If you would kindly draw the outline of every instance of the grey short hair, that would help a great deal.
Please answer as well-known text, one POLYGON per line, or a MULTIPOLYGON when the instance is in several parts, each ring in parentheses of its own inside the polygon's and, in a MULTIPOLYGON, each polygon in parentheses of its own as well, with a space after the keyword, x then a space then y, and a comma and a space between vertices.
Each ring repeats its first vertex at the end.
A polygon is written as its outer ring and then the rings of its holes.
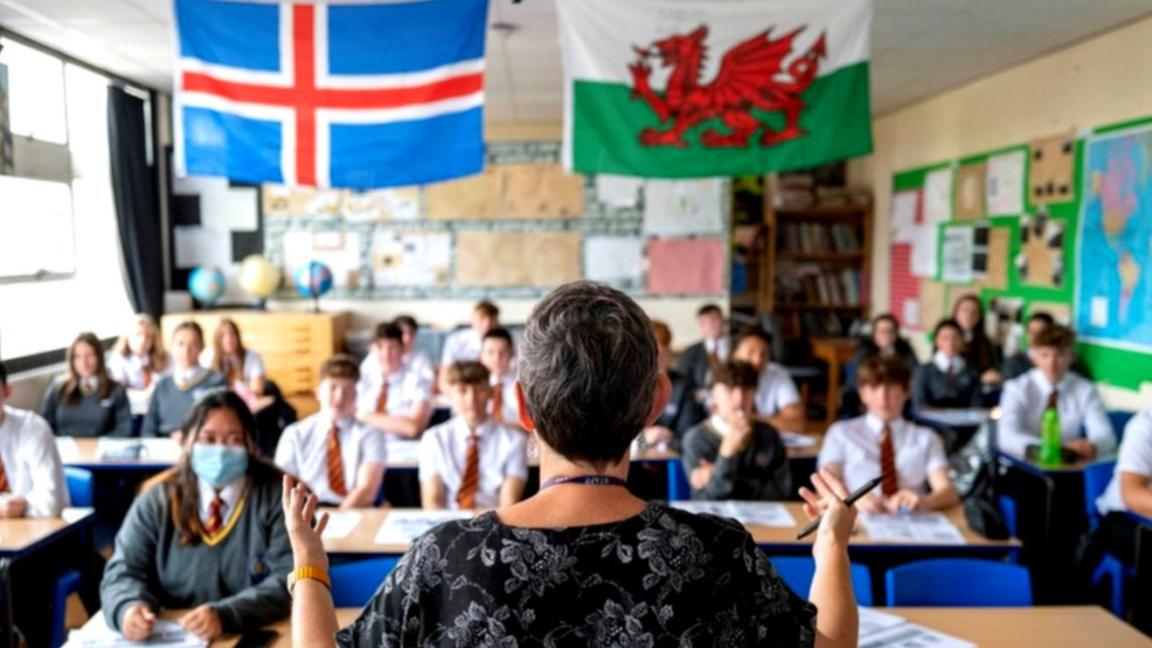
POLYGON ((599 283, 580 281, 558 287, 534 308, 522 336, 519 375, 528 411, 543 442, 567 459, 590 462, 598 467, 621 460, 632 441, 645 425, 653 402, 657 371, 657 348, 650 319, 630 297, 619 291, 599 283))

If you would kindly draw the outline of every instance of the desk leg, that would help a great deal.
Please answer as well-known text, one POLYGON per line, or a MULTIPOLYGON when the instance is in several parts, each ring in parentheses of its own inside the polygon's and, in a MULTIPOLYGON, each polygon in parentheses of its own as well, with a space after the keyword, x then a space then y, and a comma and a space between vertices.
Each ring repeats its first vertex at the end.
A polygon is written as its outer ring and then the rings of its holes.
POLYGON ((1127 598, 1131 603, 1131 621, 1139 630, 1147 635, 1152 636, 1152 527, 1141 524, 1137 531, 1135 553, 1135 579, 1133 591, 1127 598))
POLYGON ((2 600, 0 604, 0 645, 4 648, 16 648, 14 621, 12 605, 12 595, 10 577, 10 559, 3 557, 0 561, 0 596, 2 600))

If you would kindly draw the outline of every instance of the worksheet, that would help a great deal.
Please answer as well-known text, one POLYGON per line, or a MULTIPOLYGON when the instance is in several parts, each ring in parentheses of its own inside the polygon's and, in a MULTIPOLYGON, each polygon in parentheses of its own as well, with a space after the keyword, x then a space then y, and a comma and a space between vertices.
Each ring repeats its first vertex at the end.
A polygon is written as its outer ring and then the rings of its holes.
POLYGON ((869 538, 874 541, 913 544, 965 544, 965 539, 959 530, 943 513, 934 512, 930 513, 880 514, 860 513, 860 521, 867 531, 869 538))
POLYGON ((790 528, 796 526, 796 522, 783 503, 775 502, 744 501, 676 501, 669 502, 669 506, 699 514, 708 514, 724 517, 733 518, 745 525, 751 525, 790 528))
POLYGON ((473 516, 473 511, 433 511, 411 510, 394 510, 389 512, 375 537, 374 543, 384 545, 408 545, 416 538, 435 526, 449 521, 469 518, 473 516))
POLYGON ((348 537, 360 522, 362 518, 361 513, 353 511, 328 511, 328 523, 324 530, 323 535, 324 539, 340 539, 348 537))

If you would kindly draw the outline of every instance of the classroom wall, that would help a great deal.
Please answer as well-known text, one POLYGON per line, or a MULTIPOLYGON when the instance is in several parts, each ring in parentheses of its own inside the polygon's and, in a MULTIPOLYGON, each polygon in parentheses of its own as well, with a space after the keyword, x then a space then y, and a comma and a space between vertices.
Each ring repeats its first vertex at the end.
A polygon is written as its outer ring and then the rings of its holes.
MULTIPOLYGON (((1011 145, 1073 129, 1115 123, 1152 114, 1152 65, 1136 63, 1152 60, 1152 17, 1088 40, 873 120, 875 154, 849 164, 850 183, 872 188, 876 206, 873 241, 873 268, 875 278, 889 277, 889 208, 893 174, 902 170, 1011 145)), ((1111 388, 1103 394, 1110 407, 1132 409, 1152 403, 1152 383, 1145 383, 1140 392, 1111 388)), ((872 281, 871 302, 878 311, 886 309, 890 298, 888 281, 872 281)))

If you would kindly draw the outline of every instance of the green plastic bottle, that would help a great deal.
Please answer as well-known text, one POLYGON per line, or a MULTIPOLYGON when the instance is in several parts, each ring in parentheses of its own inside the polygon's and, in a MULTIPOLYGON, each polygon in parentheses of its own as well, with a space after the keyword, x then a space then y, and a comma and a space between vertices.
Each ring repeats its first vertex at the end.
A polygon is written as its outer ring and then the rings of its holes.
POLYGON ((1058 410, 1054 407, 1048 407, 1044 413, 1041 425, 1041 444, 1039 460, 1042 465, 1057 466, 1061 464, 1061 425, 1058 410))

